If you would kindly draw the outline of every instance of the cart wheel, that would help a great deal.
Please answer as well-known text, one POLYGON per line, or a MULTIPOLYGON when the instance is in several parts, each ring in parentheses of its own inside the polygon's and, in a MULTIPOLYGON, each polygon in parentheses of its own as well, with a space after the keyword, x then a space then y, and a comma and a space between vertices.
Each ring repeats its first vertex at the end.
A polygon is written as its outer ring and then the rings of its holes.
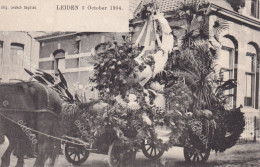
POLYGON ((152 160, 156 160, 160 158, 163 155, 164 151, 165 150, 160 150, 155 146, 157 145, 153 143, 155 142, 150 141, 152 142, 148 142, 148 140, 144 140, 143 144, 142 145, 142 151, 144 155, 148 158, 152 160))
POLYGON ((134 162, 136 158, 136 151, 126 151, 126 147, 120 142, 122 141, 116 140, 109 146, 108 157, 109 155, 109 166, 112 167, 132 167, 134 162))
POLYGON ((66 143, 65 148, 65 156, 68 162, 72 163, 74 165, 79 165, 85 162, 87 159, 89 155, 89 151, 85 150, 84 146, 80 146, 71 144, 70 143, 66 143))
POLYGON ((211 148, 208 148, 204 151, 200 151, 202 150, 192 148, 184 147, 184 156, 186 161, 189 162, 199 163, 203 163, 207 161, 210 155, 211 148))

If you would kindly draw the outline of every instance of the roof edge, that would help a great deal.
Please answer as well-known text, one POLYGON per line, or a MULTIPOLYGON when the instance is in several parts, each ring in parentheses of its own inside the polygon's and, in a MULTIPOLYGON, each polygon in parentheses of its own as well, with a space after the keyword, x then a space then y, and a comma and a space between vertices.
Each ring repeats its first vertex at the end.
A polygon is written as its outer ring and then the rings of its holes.
POLYGON ((260 29, 260 20, 256 18, 251 17, 243 15, 234 11, 229 11, 231 10, 226 9, 215 4, 211 3, 211 10, 223 15, 234 19, 243 23, 245 23, 249 25, 253 26, 260 29))
MULTIPOLYGON (((230 18, 234 19, 238 21, 249 25, 257 28, 260 29, 260 20, 256 18, 251 17, 243 15, 237 12, 233 11, 227 9, 217 5, 213 3, 210 3, 210 8, 212 12, 216 12, 230 18)), ((130 21, 134 25, 142 23, 145 21, 138 18, 135 18, 130 21)), ((170 18, 175 14, 172 12, 167 12, 163 14, 165 15, 165 18, 170 18)))
POLYGON ((57 38, 65 37, 81 33, 82 32, 71 32, 57 33, 58 32, 54 33, 48 34, 42 36, 36 37, 35 38, 36 40, 41 41, 52 39, 57 38))

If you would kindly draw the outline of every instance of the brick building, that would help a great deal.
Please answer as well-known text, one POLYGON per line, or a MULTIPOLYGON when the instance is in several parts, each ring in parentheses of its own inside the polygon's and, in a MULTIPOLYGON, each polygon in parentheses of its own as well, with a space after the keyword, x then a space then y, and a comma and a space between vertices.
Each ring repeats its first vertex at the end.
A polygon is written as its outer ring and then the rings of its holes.
POLYGON ((20 79, 24 80, 29 78, 29 76, 24 70, 24 68, 38 68, 39 50, 39 42, 34 39, 35 36, 41 35, 44 33, 40 32, 19 32, 3 31, 5 32, 0 32, 0 81, 7 82, 13 79, 20 79))
MULTIPOLYGON (((56 32, 48 34, 36 38, 40 43, 39 68, 47 71, 51 73, 56 73, 58 69, 65 75, 70 91, 74 92, 77 88, 89 90, 91 85, 89 81, 89 77, 93 76, 93 67, 94 61, 91 53, 96 45, 106 41, 110 41, 114 38, 118 40, 118 41, 122 40, 121 33, 102 33, 80 32, 56 32)), ((89 98, 97 95, 96 94, 87 90, 89 98)))

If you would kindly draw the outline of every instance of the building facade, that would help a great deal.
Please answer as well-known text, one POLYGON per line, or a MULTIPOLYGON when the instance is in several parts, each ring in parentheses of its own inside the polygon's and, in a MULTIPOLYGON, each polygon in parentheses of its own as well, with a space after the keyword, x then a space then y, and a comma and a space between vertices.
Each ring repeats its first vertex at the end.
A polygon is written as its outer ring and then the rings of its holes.
MULTIPOLYGON (((260 14, 259 7, 260 7, 259 0, 240 0, 236 1, 228 0, 208 0, 210 4, 208 20, 209 24, 209 28, 214 26, 215 21, 218 19, 222 19, 228 22, 229 28, 220 34, 220 40, 222 47, 217 62, 217 68, 216 70, 220 77, 222 77, 223 81, 230 79, 236 79, 238 83, 237 88, 228 93, 234 94, 234 98, 230 99, 229 108, 243 106, 243 111, 248 115, 260 117, 260 112, 259 105, 260 101, 259 86, 259 64, 260 55, 259 51, 260 41, 260 22, 259 18, 260 14)), ((177 8, 183 3, 189 0, 160 0, 158 3, 159 10, 165 13, 165 16, 168 20, 171 27, 177 26, 181 27, 184 25, 182 21, 175 20, 175 16, 172 11, 177 8)), ((133 40, 135 40, 141 32, 144 22, 139 19, 132 20, 132 30, 134 33, 133 40)), ((183 32, 177 30, 173 31, 176 42, 174 43, 179 43, 181 39, 179 37, 183 35, 183 32)), ((138 14, 142 5, 142 2, 136 10, 138 14)), ((152 46, 156 39, 154 38, 151 43, 152 46)), ((144 41, 143 37, 142 41, 144 41)))
POLYGON ((247 114, 259 116, 259 105, 260 101, 259 96, 259 62, 260 54, 259 50, 260 42, 260 34, 259 5, 259 1, 253 0, 251 2, 247 1, 245 2, 244 7, 240 8, 237 12, 230 8, 228 9, 221 6, 212 5, 212 10, 217 10, 222 11, 210 16, 209 20, 210 26, 213 26, 214 20, 218 17, 227 20, 229 24, 229 28, 227 32, 223 32, 221 40, 223 46, 221 52, 219 59, 221 63, 222 75, 229 79, 235 79, 239 82, 236 90, 234 90, 235 95, 235 99, 233 101, 233 106, 244 105, 243 111, 247 114), (227 62, 224 65, 223 62, 227 62))
POLYGON ((0 32, 0 81, 3 82, 7 82, 18 79, 19 80, 26 80, 30 77, 29 76, 24 70, 24 68, 30 69, 34 69, 38 68, 39 50, 39 42, 34 39, 35 34, 43 34, 41 33, 20 32, 16 32, 4 31, 5 32, 0 32))
POLYGON ((75 93, 74 92, 79 89, 83 89, 87 91, 88 98, 93 98, 97 94, 91 90, 93 84, 88 80, 93 74, 93 64, 94 66, 93 53, 95 46, 106 41, 110 41, 115 39, 118 41, 122 40, 121 33, 107 33, 73 32, 55 32, 36 38, 40 43, 39 68, 48 72, 53 73, 57 73, 58 69, 63 73, 68 83, 68 86, 71 92, 75 93))

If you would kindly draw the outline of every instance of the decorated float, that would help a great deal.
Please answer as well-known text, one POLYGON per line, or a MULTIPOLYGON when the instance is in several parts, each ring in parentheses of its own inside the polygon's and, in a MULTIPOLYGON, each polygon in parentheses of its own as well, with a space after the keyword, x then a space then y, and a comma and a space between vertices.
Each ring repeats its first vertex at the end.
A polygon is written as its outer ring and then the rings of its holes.
MULTIPOLYGON (((159 12, 156 3, 152 1, 144 4, 136 16, 145 23, 139 35, 134 42, 127 36, 122 36, 123 42, 109 41, 95 46, 95 55, 94 76, 90 79, 95 85, 92 89, 97 89, 100 97, 87 103, 79 93, 73 97, 67 90, 62 87, 57 88, 53 82, 51 87, 60 93, 63 98, 63 113, 62 124, 64 132, 65 153, 67 160, 71 163, 78 165, 84 162, 88 157, 90 152, 109 154, 109 166, 133 166, 137 150, 141 149, 148 158, 155 160, 160 158, 164 152, 173 146, 183 146, 185 161, 197 163, 206 162, 209 157, 211 150, 222 152, 235 145, 244 127, 244 117, 239 107, 227 111, 225 107, 227 97, 225 91, 234 88, 237 83, 233 80, 229 80, 223 83, 219 82, 215 74, 214 66, 220 44, 218 40, 219 33, 227 28, 227 23, 220 19, 215 20, 215 24, 210 34, 206 19, 209 12, 208 4, 203 1, 187 1, 176 11, 178 18, 184 20, 186 25, 182 27, 171 27, 163 13, 159 12), (184 30, 177 49, 173 49, 174 43, 174 31, 183 27, 184 30), (151 46, 152 35, 156 40, 155 44, 151 46), (142 45, 141 39, 145 39, 142 45)), ((46 73, 41 72, 35 79, 46 84, 46 73)), ((60 79, 66 86, 66 81, 60 72, 60 79)))

